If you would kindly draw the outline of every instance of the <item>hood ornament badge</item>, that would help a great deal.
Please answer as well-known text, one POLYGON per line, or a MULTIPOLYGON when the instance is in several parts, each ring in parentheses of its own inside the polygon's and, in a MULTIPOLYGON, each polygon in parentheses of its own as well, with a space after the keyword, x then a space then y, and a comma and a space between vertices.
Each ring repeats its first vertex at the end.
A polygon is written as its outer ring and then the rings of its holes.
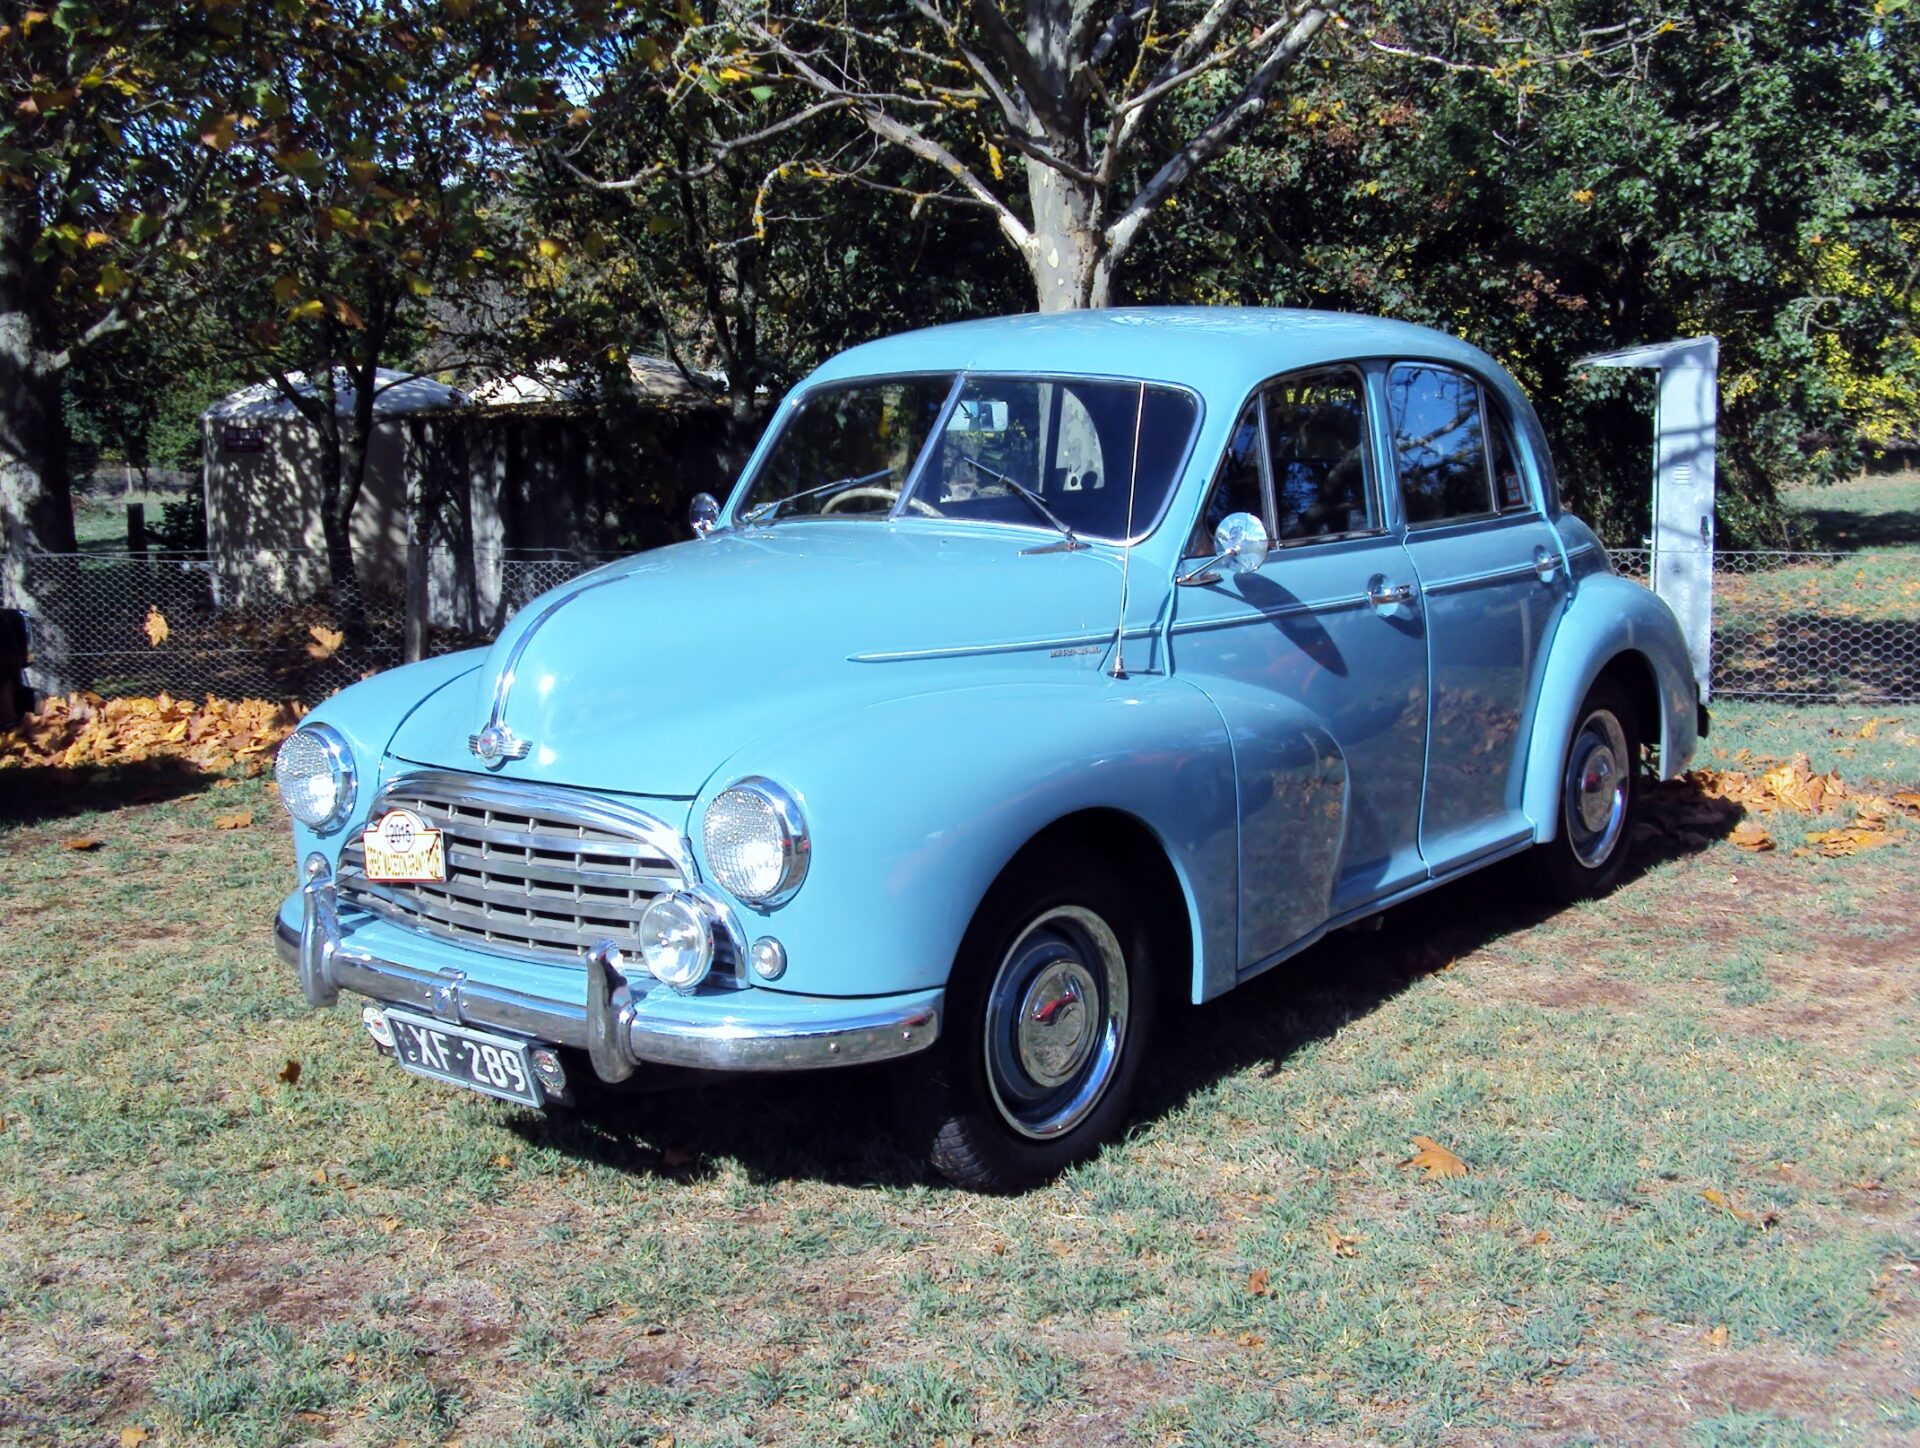
POLYGON ((488 764, 509 760, 517 760, 526 757, 532 747, 531 741, 520 739, 503 723, 493 722, 469 737, 468 746, 473 754, 488 764))

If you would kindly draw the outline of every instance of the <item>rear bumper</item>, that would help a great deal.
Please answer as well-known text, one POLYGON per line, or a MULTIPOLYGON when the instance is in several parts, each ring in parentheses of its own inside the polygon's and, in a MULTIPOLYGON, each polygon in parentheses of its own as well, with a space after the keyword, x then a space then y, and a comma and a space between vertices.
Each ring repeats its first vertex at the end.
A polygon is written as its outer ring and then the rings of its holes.
MULTIPOLYGON (((381 956, 355 943, 341 927, 332 876, 319 866, 301 889, 298 927, 281 914, 274 923, 278 956, 297 973, 307 1000, 316 1007, 333 1005, 342 989, 428 1013, 450 1023, 480 1026, 587 1051, 601 1079, 617 1082, 644 1062, 725 1071, 801 1070, 883 1060, 923 1051, 938 1038, 944 992, 937 990, 865 999, 820 998, 751 988, 714 995, 683 996, 662 986, 636 994, 627 985, 618 952, 606 947, 589 958, 579 973, 564 972, 571 986, 565 999, 505 986, 456 968, 428 969, 381 956)), ((487 956, 476 951, 472 960, 483 969, 487 956)))

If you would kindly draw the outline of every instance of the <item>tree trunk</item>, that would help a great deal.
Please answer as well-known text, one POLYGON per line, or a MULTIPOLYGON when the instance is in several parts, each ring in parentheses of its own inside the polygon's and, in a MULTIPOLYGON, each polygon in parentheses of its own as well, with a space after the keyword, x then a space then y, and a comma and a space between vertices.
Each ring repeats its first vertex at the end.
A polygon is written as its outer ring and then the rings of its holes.
POLYGON ((1051 312, 1107 306, 1111 295, 1111 269, 1104 232, 1099 220, 1102 208, 1098 191, 1036 161, 1026 162, 1033 222, 1026 258, 1033 277, 1039 312, 1051 312))
POLYGON ((44 306, 53 289, 31 254, 40 227, 32 197, 9 190, 0 193, 0 604, 28 614, 39 651, 34 668, 36 686, 51 693, 69 686, 59 581, 30 562, 34 552, 71 553, 76 550, 67 462, 67 438, 58 373, 48 365, 48 320, 44 306))

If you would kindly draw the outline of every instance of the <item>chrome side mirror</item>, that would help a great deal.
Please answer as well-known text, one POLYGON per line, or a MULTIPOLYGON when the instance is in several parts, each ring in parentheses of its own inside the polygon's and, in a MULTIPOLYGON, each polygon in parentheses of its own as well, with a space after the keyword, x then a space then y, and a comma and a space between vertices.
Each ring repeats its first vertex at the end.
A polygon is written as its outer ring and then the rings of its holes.
POLYGON ((1271 540, 1261 519, 1250 513, 1238 512, 1229 515, 1218 524, 1214 533, 1215 556, 1176 578, 1179 585, 1217 582, 1220 569, 1232 574, 1241 574, 1258 570, 1264 563, 1271 547, 1271 540))
POLYGON ((720 503, 712 494, 703 491, 695 495, 690 504, 690 523, 696 537, 706 537, 715 529, 721 510, 720 503))

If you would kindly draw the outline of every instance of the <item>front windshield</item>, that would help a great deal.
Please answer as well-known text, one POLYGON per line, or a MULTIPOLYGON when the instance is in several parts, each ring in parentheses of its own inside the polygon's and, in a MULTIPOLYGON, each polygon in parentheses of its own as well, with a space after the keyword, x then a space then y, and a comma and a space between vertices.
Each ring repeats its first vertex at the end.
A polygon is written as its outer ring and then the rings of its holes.
POLYGON ((952 377, 883 378, 808 393, 776 440, 735 514, 745 522, 827 515, 847 517, 903 515, 1018 524, 1111 541, 1144 534, 1160 515, 1188 448, 1199 413, 1194 397, 1175 388, 1107 380, 964 376, 943 423, 939 417, 953 387, 952 377), (899 493, 912 485, 902 508, 899 493))
POLYGON ((952 375, 884 379, 808 392, 786 422, 735 512, 745 522, 804 516, 884 516, 892 510, 952 389, 952 375))

